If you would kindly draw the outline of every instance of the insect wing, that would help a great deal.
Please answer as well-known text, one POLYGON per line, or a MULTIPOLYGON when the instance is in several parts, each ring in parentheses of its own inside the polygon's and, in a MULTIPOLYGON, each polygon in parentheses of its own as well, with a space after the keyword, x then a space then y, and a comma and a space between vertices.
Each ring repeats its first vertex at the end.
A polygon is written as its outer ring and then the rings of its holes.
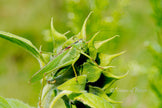
POLYGON ((80 52, 74 47, 73 47, 69 49, 65 51, 64 51, 53 59, 53 60, 46 65, 40 70, 35 74, 33 76, 30 81, 30 82, 34 82, 39 80, 43 78, 44 73, 50 73, 55 70, 59 69, 65 66, 71 65, 71 64, 76 62, 79 58, 80 56, 80 52))

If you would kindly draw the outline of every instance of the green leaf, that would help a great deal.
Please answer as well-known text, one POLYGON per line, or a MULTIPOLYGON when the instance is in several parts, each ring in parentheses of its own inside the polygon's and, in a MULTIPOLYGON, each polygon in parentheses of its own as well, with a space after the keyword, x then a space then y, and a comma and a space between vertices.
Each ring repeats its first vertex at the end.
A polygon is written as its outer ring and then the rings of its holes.
POLYGON ((100 64, 102 66, 108 66, 114 58, 115 58, 125 53, 125 51, 122 51, 122 52, 115 54, 111 55, 100 53, 99 52, 100 64))
POLYGON ((79 59, 80 55, 80 52, 73 47, 72 48, 67 50, 63 50, 63 51, 62 53, 58 55, 46 65, 40 70, 32 76, 31 80, 30 81, 30 82, 34 82, 39 80, 43 78, 44 73, 51 73, 53 71, 69 65, 70 65, 79 59))
POLYGON ((11 108, 11 107, 7 101, 2 97, 0 95, 0 108, 11 108))
POLYGON ((114 103, 120 103, 122 102, 112 100, 112 99, 107 96, 106 94, 101 88, 97 87, 89 86, 89 92, 94 94, 105 99, 107 102, 114 103))
POLYGON ((80 32, 76 35, 75 35, 70 38, 64 43, 63 48, 65 48, 72 44, 73 43, 80 40, 80 39, 84 39, 82 40, 86 41, 86 27, 87 21, 90 16, 92 13, 91 11, 85 20, 82 27, 81 32, 80 32))
POLYGON ((125 74, 121 76, 118 76, 114 75, 111 73, 107 71, 103 71, 103 74, 105 78, 105 82, 103 83, 105 83, 103 88, 101 88, 105 91, 106 91, 110 88, 108 87, 112 87, 111 86, 115 81, 123 78, 127 76, 128 74, 128 72, 125 74))
POLYGON ((121 79, 127 76, 128 74, 128 72, 123 75, 119 76, 117 76, 109 72, 105 71, 101 72, 103 73, 103 75, 109 78, 115 79, 119 80, 117 79, 121 79))
POLYGON ((120 37, 117 35, 114 36, 106 40, 102 41, 96 41, 95 44, 94 44, 96 49, 98 49, 102 46, 106 44, 108 42, 117 37, 120 37))
POLYGON ((77 82, 75 77, 67 81, 61 85, 57 87, 59 90, 66 90, 71 91, 77 93, 81 93, 85 92, 86 77, 87 76, 78 76, 77 78, 77 82))
POLYGON ((32 107, 31 107, 28 105, 24 103, 23 102, 16 99, 6 99, 2 97, 0 97, 0 108, 34 108, 32 107))
POLYGON ((30 52, 32 54, 39 60, 41 58, 40 55, 40 54, 38 50, 30 41, 26 39, 13 34, 7 32, 1 31, 0 32, 0 37, 10 41, 11 42, 16 44, 24 48, 30 52))
POLYGON ((64 43, 67 39, 67 37, 63 34, 60 33, 56 31, 53 25, 53 17, 51 20, 51 33, 53 37, 54 41, 53 39, 54 43, 54 53, 57 54, 62 50, 62 47, 64 43))
POLYGON ((74 105, 72 105, 72 108, 78 108, 74 105))
POLYGON ((91 11, 85 20, 83 24, 81 32, 77 35, 75 36, 79 39, 82 39, 86 41, 86 27, 87 21, 92 13, 91 11))
POLYGON ((87 76, 88 82, 93 82, 97 81, 100 77, 102 70, 96 66, 91 63, 87 62, 88 63, 84 63, 83 66, 83 70, 82 74, 87 76))
POLYGON ((71 102, 69 98, 65 95, 65 96, 62 97, 63 101, 64 101, 66 108, 72 108, 71 102))
POLYGON ((21 101, 14 99, 6 99, 11 106, 11 108, 32 108, 34 107, 30 107, 30 106, 26 104, 21 101))
POLYGON ((51 102, 56 95, 54 91, 55 89, 55 87, 54 86, 50 84, 46 84, 43 89, 41 100, 41 106, 44 108, 48 108, 49 107, 51 102))
POLYGON ((83 102, 83 104, 85 104, 91 107, 92 108, 112 108, 112 105, 109 103, 104 99, 100 97, 90 93, 86 93, 82 94, 75 98, 75 100, 77 100, 83 102))
POLYGON ((49 108, 54 108, 55 105, 58 100, 65 95, 68 95, 72 93, 73 92, 65 90, 61 92, 56 96, 54 97, 51 103, 49 108))
POLYGON ((41 100, 41 104, 42 108, 50 108, 51 104, 52 105, 54 106, 51 108, 65 108, 65 106, 63 100, 60 98, 64 95, 67 95, 72 92, 68 91, 66 91, 59 93, 59 92, 54 85, 48 84, 46 84, 43 89, 42 97, 41 100), (56 97, 57 95, 57 99, 56 97))
POLYGON ((68 98, 71 100, 75 100, 73 99, 80 95, 83 93, 76 93, 72 92, 72 93, 68 95, 68 98))
POLYGON ((116 79, 109 78, 109 82, 108 79, 105 84, 102 88, 105 92, 106 93, 110 93, 110 87, 115 83, 116 79))
POLYGON ((97 50, 94 45, 94 41, 95 37, 100 33, 99 32, 95 33, 95 34, 90 40, 88 43, 89 53, 90 57, 92 57, 95 61, 97 54, 97 50))

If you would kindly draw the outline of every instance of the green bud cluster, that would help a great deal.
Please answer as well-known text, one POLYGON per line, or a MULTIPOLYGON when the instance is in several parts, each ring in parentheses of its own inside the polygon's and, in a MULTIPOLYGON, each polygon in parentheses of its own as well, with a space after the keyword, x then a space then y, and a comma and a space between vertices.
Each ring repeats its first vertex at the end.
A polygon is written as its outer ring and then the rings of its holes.
POLYGON ((123 54, 125 51, 115 54, 110 55, 99 52, 98 51, 99 48, 116 37, 118 36, 114 36, 110 38, 103 41, 95 41, 95 37, 100 33, 98 32, 88 41, 86 41, 86 25, 87 21, 91 14, 91 12, 84 22, 82 27, 81 32, 74 36, 69 39, 67 39, 65 35, 57 32, 53 26, 53 21, 51 21, 51 33, 53 38, 54 48, 54 55, 47 65, 46 65, 32 77, 31 82, 38 80, 37 78, 41 75, 40 79, 43 78, 43 84, 44 86, 40 102, 42 107, 48 107, 53 108, 59 99, 63 100, 67 108, 73 108, 77 107, 77 108, 81 107, 106 108, 112 107, 111 103, 120 103, 119 101, 115 101, 110 98, 110 86, 117 80, 125 77, 127 74, 120 76, 116 76, 112 74, 110 70, 114 67, 110 65, 111 61, 115 58, 123 54), (55 65, 55 64, 51 61, 63 63, 60 65, 55 65), (69 61, 73 61, 70 64, 63 58, 67 58, 69 61), (55 58, 61 58, 59 62, 55 58), (47 68, 52 67, 51 70, 47 68), (74 71, 76 71, 76 76, 74 72, 74 71), (78 52, 76 53, 76 49, 78 52), (77 57, 77 59, 74 58, 77 57), (45 75, 42 74, 45 73, 45 75))

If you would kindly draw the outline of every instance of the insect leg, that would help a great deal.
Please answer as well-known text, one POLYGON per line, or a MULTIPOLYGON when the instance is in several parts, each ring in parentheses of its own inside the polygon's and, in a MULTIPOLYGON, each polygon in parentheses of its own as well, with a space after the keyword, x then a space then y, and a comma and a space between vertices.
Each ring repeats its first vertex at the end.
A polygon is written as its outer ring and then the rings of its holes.
POLYGON ((43 108, 41 105, 42 95, 43 89, 45 82, 46 79, 45 78, 46 73, 44 73, 43 76, 41 88, 39 100, 39 107, 42 108, 43 108))
POLYGON ((85 53, 81 51, 81 55, 82 54, 88 58, 98 67, 102 69, 104 68, 102 67, 101 66, 97 64, 95 60, 85 53))
POLYGON ((76 70, 74 66, 74 63, 76 62, 72 63, 72 66, 75 76, 77 82, 77 75, 76 70))

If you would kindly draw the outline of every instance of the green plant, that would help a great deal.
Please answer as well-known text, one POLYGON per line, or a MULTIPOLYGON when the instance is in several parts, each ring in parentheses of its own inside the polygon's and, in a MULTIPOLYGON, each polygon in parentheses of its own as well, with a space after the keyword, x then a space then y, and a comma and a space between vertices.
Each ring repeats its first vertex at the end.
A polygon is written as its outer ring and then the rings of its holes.
POLYGON ((150 42, 148 46, 147 44, 148 49, 152 55, 154 59, 154 62, 152 67, 154 68, 152 69, 156 68, 157 72, 153 70, 154 74, 151 74, 150 79, 150 86, 153 91, 157 97, 159 101, 159 108, 161 108, 162 106, 162 92, 161 88, 162 84, 161 82, 162 82, 161 76, 162 78, 162 62, 161 64, 162 58, 162 19, 161 21, 162 17, 162 0, 150 0, 150 2, 152 6, 153 12, 153 16, 155 20, 156 29, 157 35, 157 41, 155 42, 150 42))
MULTIPOLYGON (((78 33, 80 31, 82 22, 84 21, 83 18, 84 17, 88 14, 89 11, 93 10, 95 14, 89 19, 91 19, 89 24, 88 25, 87 30, 87 34, 90 34, 96 31, 100 30, 100 35, 104 35, 103 36, 108 34, 110 35, 114 35, 117 33, 119 33, 119 22, 121 19, 123 15, 124 11, 123 11, 127 4, 128 0, 116 1, 110 0, 106 0, 101 2, 100 0, 85 0, 79 1, 69 0, 65 0, 65 4, 66 12, 68 17, 67 26, 69 26, 74 33, 78 33)), ((90 39, 91 36, 87 37, 90 39)), ((102 37, 104 40, 105 38, 102 37)), ((99 39, 98 36, 97 39, 99 39)), ((99 38, 101 39, 101 37, 99 38)), ((113 48, 113 45, 112 46, 113 48)))
POLYGON ((34 108, 32 107, 31 107, 28 105, 18 100, 14 99, 6 99, 2 97, 0 97, 0 108, 34 108))
MULTIPOLYGON (((125 52, 121 52, 116 54, 108 55, 110 54, 101 53, 104 49, 103 45, 118 36, 114 36, 110 38, 103 41, 96 41, 95 38, 99 32, 97 32, 88 42, 86 39, 86 24, 89 17, 91 13, 90 13, 84 22, 80 33, 71 37, 71 38, 67 39, 65 35, 57 32, 53 26, 53 21, 51 21, 51 28, 50 32, 48 36, 53 42, 53 48, 54 46, 53 52, 45 52, 37 49, 30 41, 10 33, 0 31, 0 37, 15 43, 29 51, 39 61, 41 69, 31 77, 30 82, 32 83, 41 80, 42 82, 41 94, 39 103, 39 107, 48 108, 53 108, 58 101, 59 100, 63 100, 66 107, 69 108, 80 108, 85 107, 89 108, 90 107, 97 108, 101 107, 102 108, 110 108, 112 107, 111 103, 120 103, 120 102, 112 100, 110 97, 112 93, 110 90, 110 86, 117 80, 123 78, 128 74, 121 76, 116 76, 111 73, 111 68, 114 68, 110 64, 113 59, 119 56, 125 52), (100 52, 98 51, 100 48, 100 52)), ((3 105, 7 105, 6 101, 3 98, 0 102, 3 105)))

